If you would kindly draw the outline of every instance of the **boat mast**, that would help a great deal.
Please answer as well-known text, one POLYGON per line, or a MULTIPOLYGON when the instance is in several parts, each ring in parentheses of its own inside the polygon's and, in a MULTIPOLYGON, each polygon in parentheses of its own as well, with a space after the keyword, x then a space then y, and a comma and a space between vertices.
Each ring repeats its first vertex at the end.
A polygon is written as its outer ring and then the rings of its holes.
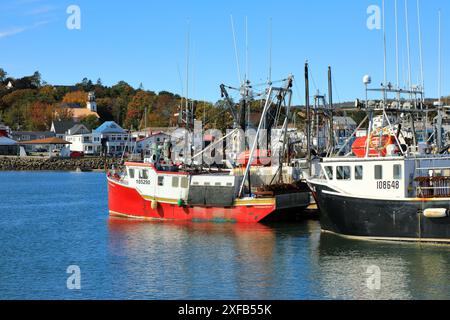
MULTIPOLYGON (((383 37, 384 57, 384 77, 383 88, 386 89, 387 85, 387 51, 386 32, 385 12, 385 0, 383 0, 382 3, 383 26, 383 37)), ((386 105, 387 101, 387 94, 384 90, 383 95, 384 105, 386 105)))
MULTIPOLYGON (((374 111, 369 108, 368 97, 368 85, 371 84, 371 78, 369 75, 365 75, 367 76, 364 76, 363 80, 365 87, 365 101, 366 109, 368 113, 369 121, 366 136, 366 152, 365 157, 368 158, 369 156, 370 146, 371 134, 373 123, 373 112, 374 111)), ((385 94, 385 89, 383 86, 383 91, 385 94)))
POLYGON ((422 102, 424 102, 425 98, 424 99, 425 94, 424 73, 423 50, 422 32, 421 25, 420 1, 421 0, 417 0, 417 11, 418 27, 419 45, 419 49, 420 69, 420 78, 421 84, 422 98, 422 102))
POLYGON ((425 105, 425 86, 424 73, 423 50, 422 31, 421 24, 420 1, 421 0, 417 0, 417 13, 418 27, 419 43, 419 47, 420 71, 421 93, 421 109, 425 111, 424 128, 425 131, 423 135, 423 140, 426 141, 428 140, 428 109, 425 105))
MULTIPOLYGON (((407 46, 407 53, 408 73, 408 88, 411 92, 412 84, 411 63, 410 48, 410 43, 409 26, 408 7, 408 0, 404 0, 405 6, 405 26, 406 30, 407 46)), ((412 98, 412 92, 409 97, 412 98)))
POLYGON ((190 23, 188 19, 187 37, 186 48, 186 107, 185 105, 186 111, 186 129, 189 130, 190 126, 189 105, 189 73, 190 53, 190 23))
MULTIPOLYGON (((286 98, 287 93, 288 95, 288 103, 286 107, 286 115, 283 127, 283 144, 282 149, 280 154, 279 169, 278 167, 279 175, 279 183, 283 183, 283 165, 286 148, 287 147, 288 157, 289 155, 288 136, 288 130, 290 117, 291 113, 292 93, 291 88, 292 86, 293 76, 289 75, 287 80, 287 84, 285 89, 281 91, 278 97, 279 101, 278 102, 280 109, 282 105, 286 98)), ((265 122, 263 118, 260 120, 265 122)))
POLYGON ((307 61, 305 64, 305 97, 306 115, 306 119, 307 151, 307 158, 309 169, 309 176, 313 175, 312 174, 312 169, 311 162, 312 158, 311 151, 311 120, 309 96, 309 65, 307 61))
POLYGON ((442 109, 443 105, 442 100, 442 73, 441 75, 442 69, 442 60, 441 52, 442 54, 441 35, 441 12, 439 9, 438 16, 439 29, 438 32, 439 34, 438 39, 438 105, 437 128, 437 146, 439 151, 441 151, 442 147, 442 116, 443 118, 442 109))
POLYGON ((329 146, 330 154, 332 154, 334 150, 335 143, 334 142, 334 119, 333 115, 334 109, 333 104, 333 100, 332 79, 332 73, 331 66, 329 66, 328 69, 328 89, 329 107, 330 111, 329 120, 330 124, 329 139, 329 146))
MULTIPOLYGON (((271 105, 271 97, 273 89, 274 88, 270 87, 269 90, 268 94, 259 125, 254 141, 252 146, 250 155, 249 160, 247 164, 243 179, 240 187, 239 194, 238 193, 239 198, 242 198, 246 181, 249 174, 254 157, 254 154, 256 150, 258 143, 258 136, 260 131, 261 131, 267 112, 271 105)), ((250 192, 251 194, 251 190, 249 190, 250 192)))

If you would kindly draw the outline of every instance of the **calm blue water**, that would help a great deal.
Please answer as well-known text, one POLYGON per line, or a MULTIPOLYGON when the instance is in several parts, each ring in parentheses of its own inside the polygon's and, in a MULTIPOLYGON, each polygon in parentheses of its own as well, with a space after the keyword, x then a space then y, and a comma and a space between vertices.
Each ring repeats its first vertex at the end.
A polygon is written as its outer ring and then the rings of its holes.
POLYGON ((262 225, 145 223, 108 219, 105 175, 98 173, 26 173, 0 173, 0 299, 411 299, 450 299, 450 247, 375 243, 344 240, 333 236, 321 235, 318 222, 266 226, 262 225), (79 265, 81 272, 81 290, 68 290, 66 283, 69 276, 66 271, 70 265, 79 265), (381 269, 381 290, 368 289, 366 269, 373 264, 381 269))

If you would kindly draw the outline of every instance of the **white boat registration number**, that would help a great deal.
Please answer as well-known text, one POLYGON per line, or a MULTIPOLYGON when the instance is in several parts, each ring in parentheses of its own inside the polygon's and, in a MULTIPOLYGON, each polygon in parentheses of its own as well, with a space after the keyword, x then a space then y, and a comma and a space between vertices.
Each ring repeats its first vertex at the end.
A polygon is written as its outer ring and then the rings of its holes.
POLYGON ((400 189, 400 182, 398 181, 378 181, 377 184, 377 189, 380 190, 389 190, 393 189, 396 190, 400 189))

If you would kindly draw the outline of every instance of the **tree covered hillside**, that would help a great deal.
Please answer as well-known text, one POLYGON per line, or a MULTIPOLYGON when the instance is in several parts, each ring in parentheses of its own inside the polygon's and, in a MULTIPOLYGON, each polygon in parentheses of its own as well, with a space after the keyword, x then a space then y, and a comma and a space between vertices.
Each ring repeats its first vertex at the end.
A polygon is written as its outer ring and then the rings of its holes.
MULTIPOLYGON (((53 119, 58 118, 63 119, 72 118, 70 112, 65 112, 64 106, 73 105, 81 107, 86 107, 88 92, 92 91, 96 94, 98 112, 100 119, 89 117, 81 121, 89 127, 92 128, 105 121, 115 121, 126 129, 143 129, 145 122, 148 127, 164 127, 177 125, 178 119, 174 115, 178 113, 183 99, 178 95, 165 91, 157 93, 141 88, 135 89, 123 80, 110 87, 103 85, 99 78, 95 83, 86 78, 72 86, 49 84, 42 80, 39 72, 35 72, 33 75, 16 79, 7 75, 4 70, 0 68, 0 120, 14 130, 31 131, 42 131, 49 130, 53 119), (144 119, 147 107, 147 120, 144 119)), ((217 119, 213 121, 225 122, 223 114, 224 110, 220 103, 214 105, 208 102, 194 101, 198 118, 203 119, 204 112, 208 119, 217 119)))

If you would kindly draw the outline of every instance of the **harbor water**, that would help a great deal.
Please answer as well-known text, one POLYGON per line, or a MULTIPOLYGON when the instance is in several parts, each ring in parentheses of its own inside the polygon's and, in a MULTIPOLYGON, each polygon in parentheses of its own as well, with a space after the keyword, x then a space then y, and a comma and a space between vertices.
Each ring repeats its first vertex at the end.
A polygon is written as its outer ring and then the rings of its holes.
POLYGON ((253 225, 232 224, 140 222, 108 218, 106 178, 103 173, 37 172, 2 172, 0 176, 0 299, 244 299, 296 299, 450 299, 450 246, 370 242, 349 240, 321 233, 319 221, 307 221, 287 224, 253 225), (68 280, 72 275, 73 266, 79 269, 79 288, 68 287, 68 280))

